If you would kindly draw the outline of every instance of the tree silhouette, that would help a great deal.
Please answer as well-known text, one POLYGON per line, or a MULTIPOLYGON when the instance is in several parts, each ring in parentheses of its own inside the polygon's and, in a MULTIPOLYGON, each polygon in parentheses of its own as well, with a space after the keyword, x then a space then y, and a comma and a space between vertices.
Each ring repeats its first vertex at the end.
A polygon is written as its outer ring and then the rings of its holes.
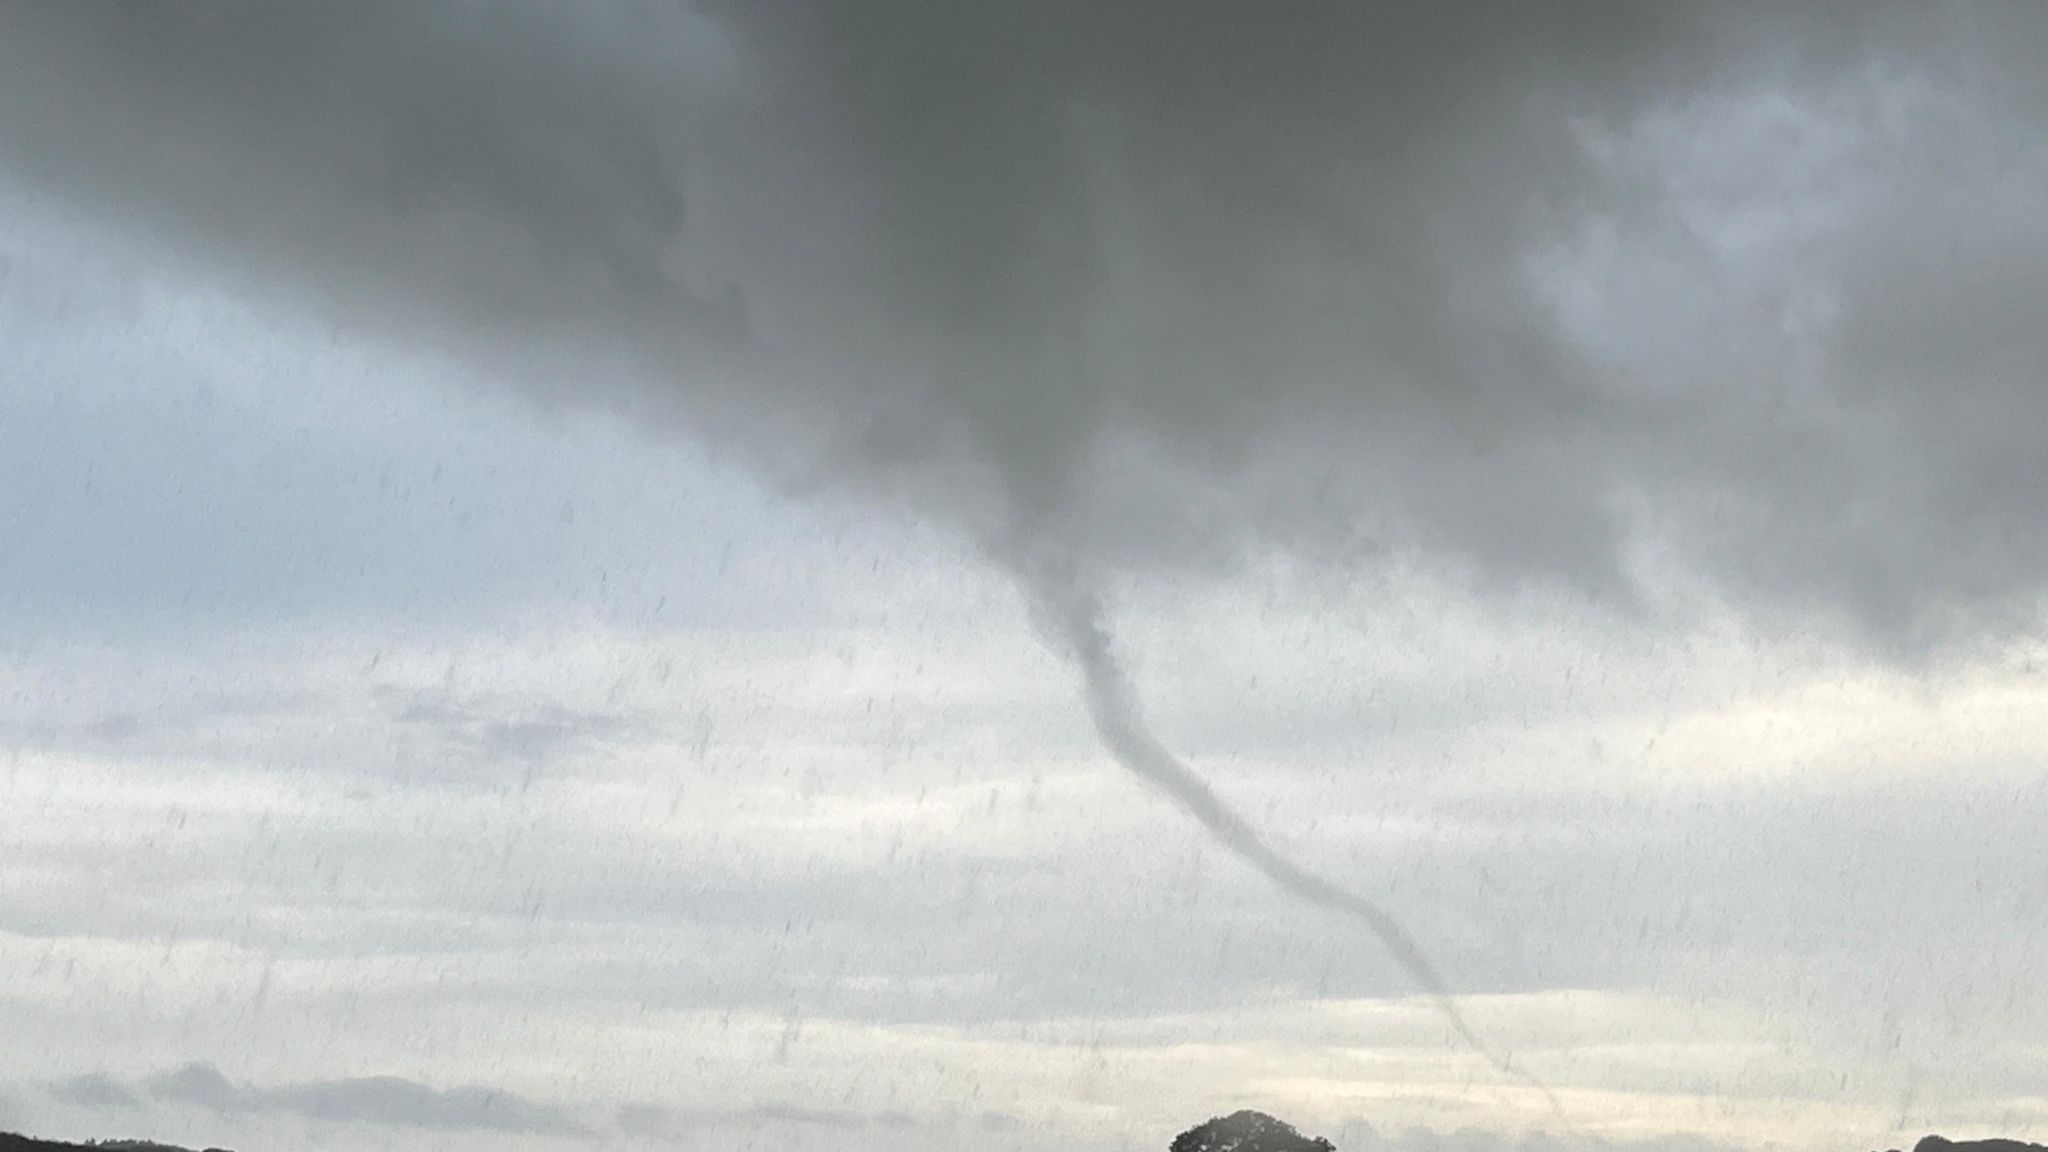
POLYGON ((1292 1126, 1269 1115, 1255 1111, 1243 1110, 1227 1116, 1214 1118, 1182 1133, 1173 1140, 1169 1152, 1334 1152, 1334 1145, 1325 1138, 1304 1136, 1292 1126))

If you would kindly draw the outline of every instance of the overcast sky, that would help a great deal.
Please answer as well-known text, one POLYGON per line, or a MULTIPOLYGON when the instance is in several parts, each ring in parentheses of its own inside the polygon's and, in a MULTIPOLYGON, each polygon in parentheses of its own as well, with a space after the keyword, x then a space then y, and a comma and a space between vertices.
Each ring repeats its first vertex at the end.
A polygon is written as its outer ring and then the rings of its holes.
POLYGON ((959 3, 0 0, 0 1037, 0 1128, 240 1147, 1154 1149, 1210 1114, 1257 1106, 1350 1149, 1868 1152, 1927 1132, 2048 1138, 2048 381, 2047 9, 2026 5, 959 3))

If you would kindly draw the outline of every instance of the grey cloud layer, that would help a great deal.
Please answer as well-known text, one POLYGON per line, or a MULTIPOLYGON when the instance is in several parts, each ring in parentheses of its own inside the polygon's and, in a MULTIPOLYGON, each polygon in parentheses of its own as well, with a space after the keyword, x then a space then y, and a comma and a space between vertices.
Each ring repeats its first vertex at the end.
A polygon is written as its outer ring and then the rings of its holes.
POLYGON ((381 1076, 291 1083, 268 1088, 236 1083, 212 1066, 196 1063, 149 1077, 138 1085, 101 1073, 81 1075, 46 1086, 52 1099, 93 1110, 133 1109, 145 1101, 194 1106, 224 1115, 281 1111, 313 1120, 420 1129, 514 1132, 536 1135, 581 1136, 590 1132, 567 1111, 530 1101, 513 1092, 493 1088, 461 1087, 443 1090, 399 1077, 381 1076))
POLYGON ((813 1107, 791 1104, 763 1104, 748 1108, 701 1111, 689 1111, 641 1105, 624 1106, 617 1113, 619 1129, 630 1134, 673 1140, 684 1138, 688 1132, 709 1126, 778 1124, 842 1130, 903 1129, 915 1126, 916 1120, 900 1111, 874 1113, 813 1107))
MULTIPOLYGON (((1271 995, 1394 996, 1413 989, 1360 935, 1281 903, 1074 756, 1080 734, 1024 723, 1010 695, 962 712, 909 755, 886 744, 889 720, 850 725, 826 711, 751 717, 747 704, 714 710, 719 734, 703 753, 688 751, 689 690, 625 700, 621 744, 586 766, 560 750, 528 791, 515 763, 487 790, 469 775, 389 763, 394 742, 415 739, 402 709, 364 708, 359 688, 263 718, 264 740, 203 768, 204 747, 150 731, 29 759, 11 786, 34 825, 9 847, 17 882, 0 888, 0 919, 40 949, 104 938, 201 942, 240 955, 229 985, 252 997, 275 962, 272 998, 321 990, 366 962, 396 995, 495 1005, 589 999, 671 1011, 803 1012, 859 1021, 941 1023, 1216 1011, 1271 995), (800 733, 794 743, 761 745, 761 730, 800 733)), ((1657 659, 1606 666, 1560 639, 1552 656, 1581 669, 1595 713, 1566 719, 1556 741, 1516 736, 1526 708, 1492 701, 1439 721, 1410 707, 1406 728, 1332 749, 1309 736, 1357 724, 1348 711, 1313 716, 1281 766, 1208 748, 1218 789, 1254 811, 1273 840, 1397 910, 1467 992, 1656 987, 1739 997, 1804 987, 1796 1012, 1867 1040, 1880 1002, 1929 1046, 2022 1039, 2044 1019, 2027 995, 2036 942, 2010 926, 2048 894, 2043 844, 2027 830, 2048 816, 2048 797, 2022 747, 1978 744, 1970 715, 1907 717, 1899 739, 1855 737, 1865 724, 1854 698, 1780 721, 1776 737, 1740 720, 1687 737, 1688 723, 1720 715, 1719 692, 1644 709, 1632 694, 1657 659), (1747 771, 1744 761, 1803 730, 1843 723, 1846 746, 1747 771), (1635 751, 1657 739, 1697 750, 1659 757, 1635 751), (1412 762, 1409 775, 1354 767, 1412 762), (1603 768, 1593 732, 1622 763, 1603 768), (1968 1022, 1952 1036, 1927 1021, 1968 1022)), ((528 716, 526 699, 445 698, 437 688, 420 699, 465 720, 422 764, 460 755, 470 728, 528 716)), ((226 683, 318 682, 303 669, 243 666, 211 672, 226 683)), ((925 654, 937 683, 965 678, 984 658, 925 654)), ((1206 693, 1168 716, 1221 706, 1206 693)))
POLYGON ((51 1097, 62 1102, 92 1109, 109 1109, 133 1107, 140 1103, 141 1098, 136 1091, 123 1081, 102 1073, 87 1073, 51 1083, 47 1089, 51 1097))
POLYGON ((1943 642, 2035 620, 2048 544, 2035 439, 2048 418, 2028 309, 2048 266, 2040 209, 2039 83, 2010 49, 2041 30, 2034 8, 1838 5, 1790 11, 1643 5, 1432 6, 1426 16, 1366 6, 1100 5, 711 5, 695 11, 621 1, 574 10, 545 6, 15 4, 6 10, 0 161, 17 179, 118 224, 165 256, 370 330, 448 340, 554 395, 638 408, 750 442, 779 475, 899 491, 998 552, 1072 552, 1087 569, 1226 561, 1252 540, 1349 559, 1416 548, 1499 581, 1553 580, 1637 600, 1643 554, 1670 555, 1757 608, 1820 606, 1887 642, 1943 642), (564 344, 604 352, 575 373, 545 358, 564 344))
MULTIPOLYGON (((210 1065, 193 1064, 145 1078, 137 1085, 103 1074, 86 1075, 44 1085, 46 1095, 93 1112, 136 1109, 148 1101, 202 1108, 226 1118, 245 1113, 284 1112, 311 1120, 470 1133, 491 1136, 592 1138, 607 1135, 584 1126, 565 1111, 535 1104, 502 1089, 469 1088, 441 1091, 395 1076, 287 1084, 270 1090, 237 1085, 210 1065)), ((1002 1112, 949 1115, 930 1122, 900 1111, 865 1112, 766 1102, 751 1107, 716 1110, 686 1110, 634 1104, 617 1107, 612 1120, 618 1135, 680 1145, 701 1141, 707 1134, 764 1128, 799 1133, 812 1129, 827 1139, 867 1132, 885 1137, 928 1126, 970 1139, 995 1140, 1030 1131, 1027 1123, 1002 1112)), ((1541 1135, 1510 1138, 1475 1128, 1442 1133, 1419 1130, 1387 1130, 1353 1117, 1331 1133, 1346 1148, 1394 1147, 1402 1152, 1572 1152, 1577 1149, 1623 1149, 1627 1152, 1724 1152, 1727 1146, 1710 1140, 1677 1137, 1620 1141, 1581 1136, 1564 1139, 1541 1135)))
MULTIPOLYGON (((224 1117, 252 1113, 282 1113, 316 1121, 408 1129, 513 1134, 547 1137, 592 1137, 600 1134, 569 1110, 535 1102, 502 1088, 475 1086, 439 1089, 403 1077, 376 1076, 288 1083, 267 1087, 236 1083, 212 1065, 197 1062, 131 1082, 102 1073, 83 1074, 43 1086, 50 1099, 91 1111, 134 1110, 150 1102, 200 1108, 224 1117)), ((865 1112, 779 1103, 704 1112, 635 1104, 618 1107, 614 1119, 619 1134, 682 1142, 706 1128, 789 1126, 835 1130, 902 1130, 917 1126, 918 1120, 902 1111, 865 1112)), ((1008 1118, 992 1113, 975 1121, 994 1131, 1008 1118)))

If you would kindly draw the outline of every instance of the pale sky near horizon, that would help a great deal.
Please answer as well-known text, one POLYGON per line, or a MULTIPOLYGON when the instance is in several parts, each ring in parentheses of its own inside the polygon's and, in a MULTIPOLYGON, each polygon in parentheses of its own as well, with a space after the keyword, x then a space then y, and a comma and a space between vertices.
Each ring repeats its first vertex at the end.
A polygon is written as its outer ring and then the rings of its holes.
POLYGON ((1449 5, 1427 17, 1396 6, 1089 5, 518 3, 0 3, 0 1129, 239 1148, 1153 1149, 1206 1116, 1256 1106, 1350 1149, 1868 1152, 1925 1134, 2048 1136, 2048 681, 2040 613, 2048 555, 2048 342, 2029 302, 2048 289, 2048 103, 2025 46, 2048 22, 2022 6, 1449 5), (1553 1091, 1564 1112, 1472 1050, 1370 931, 1282 892, 1102 747, 1048 608, 1068 593, 1099 610, 1157 736, 1293 861, 1383 905, 1422 946, 1477 1035, 1553 1091))

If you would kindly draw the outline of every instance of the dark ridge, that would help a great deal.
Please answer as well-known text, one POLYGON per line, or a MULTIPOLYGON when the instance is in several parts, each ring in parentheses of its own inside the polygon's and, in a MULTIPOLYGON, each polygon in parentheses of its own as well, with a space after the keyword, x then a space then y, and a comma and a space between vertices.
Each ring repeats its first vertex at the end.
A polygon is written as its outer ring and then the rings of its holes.
MULTIPOLYGON (((1931 1134, 1919 1140, 1913 1147, 1913 1152, 2048 1152, 2048 1146, 2007 1139, 1996 1138, 1972 1140, 1951 1140, 1936 1134, 1931 1134)), ((1899 1152, 1895 1148, 1889 1152, 1899 1152)))
MULTIPOLYGON (((139 1139, 117 1139, 89 1141, 83 1144, 43 1140, 19 1134, 0 1132, 0 1152, 192 1152, 180 1146, 139 1139)), ((225 1149, 208 1148, 203 1152, 229 1152, 225 1149)))

